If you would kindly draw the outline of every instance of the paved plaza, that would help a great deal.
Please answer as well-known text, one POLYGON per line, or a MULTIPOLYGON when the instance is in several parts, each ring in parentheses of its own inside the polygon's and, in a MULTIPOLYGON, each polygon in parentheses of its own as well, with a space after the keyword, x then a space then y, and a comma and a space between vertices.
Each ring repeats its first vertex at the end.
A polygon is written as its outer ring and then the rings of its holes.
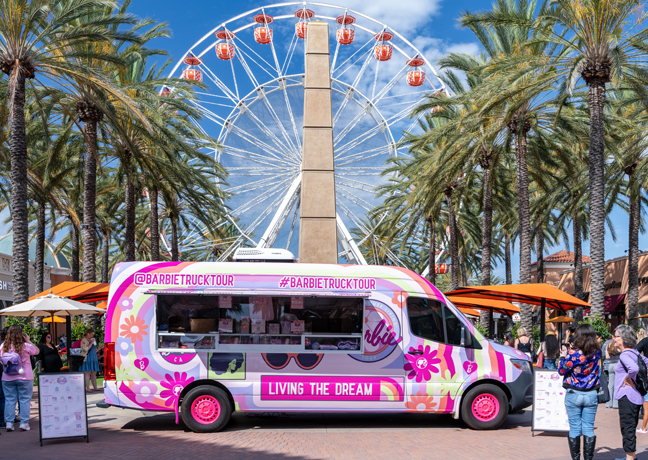
MULTIPOLYGON (((36 399, 32 411, 32 431, 7 433, 3 430, 0 439, 0 459, 44 458, 69 460, 83 458, 96 460, 105 459, 238 459, 296 460, 309 459, 455 459, 506 460, 515 458, 528 460, 568 459, 566 434, 539 433, 531 437, 531 411, 509 416, 502 428, 496 431, 473 431, 448 416, 409 414, 391 415, 324 414, 292 415, 271 414, 260 416, 236 414, 224 432, 209 434, 196 434, 175 423, 173 414, 144 413, 139 411, 97 407, 96 403, 104 401, 102 394, 88 394, 90 444, 86 444, 84 439, 74 440, 46 441, 41 449, 39 445, 36 399)), ((595 460, 611 460, 623 456, 617 412, 600 405, 596 431, 598 443, 595 460)), ((648 435, 638 435, 638 459, 648 459, 648 435)))

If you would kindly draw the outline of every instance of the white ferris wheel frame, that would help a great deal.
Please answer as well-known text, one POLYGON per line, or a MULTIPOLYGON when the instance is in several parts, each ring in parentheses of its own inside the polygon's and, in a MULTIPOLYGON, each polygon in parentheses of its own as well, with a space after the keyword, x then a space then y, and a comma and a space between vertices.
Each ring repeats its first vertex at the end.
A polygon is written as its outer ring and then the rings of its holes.
MULTIPOLYGON (((305 8, 309 6, 343 10, 345 15, 354 15, 375 23, 378 32, 388 30, 414 52, 413 56, 408 55, 400 46, 392 44, 393 48, 408 60, 416 56, 421 57, 436 79, 438 86, 433 85, 431 79, 425 80, 434 92, 441 91, 448 93, 447 88, 434 68, 423 54, 406 38, 386 24, 353 9, 325 3, 303 2, 286 2, 258 7, 247 11, 219 24, 194 43, 178 61, 169 73, 171 78, 183 63, 183 57, 192 52, 196 57, 201 58, 223 40, 218 38, 200 52, 193 52, 204 42, 213 37, 216 31, 224 29, 236 34, 257 25, 254 21, 232 30, 227 29, 228 24, 258 13, 265 14, 265 10, 294 6, 305 8)), ((273 41, 270 42, 277 76, 260 84, 253 76, 247 64, 243 63, 246 72, 256 87, 243 97, 239 97, 237 85, 233 93, 206 65, 202 68, 210 71, 204 74, 213 81, 234 104, 231 108, 230 113, 225 119, 197 104, 205 116, 222 127, 218 138, 219 142, 225 140, 236 119, 241 116, 240 107, 257 92, 257 97, 252 99, 251 105, 263 99, 265 95, 264 88, 276 83, 280 86, 269 91, 286 90, 288 78, 302 78, 303 74, 284 74, 283 69, 288 70, 289 62, 280 67, 273 41)), ((224 253, 220 255, 219 260, 225 259, 246 240, 261 248, 272 246, 288 218, 292 209, 299 199, 301 184, 301 177, 299 173, 288 187, 287 192, 279 202, 274 215, 260 240, 256 242, 248 235, 257 227, 241 229, 233 215, 227 212, 227 221, 218 224, 217 228, 227 223, 233 224, 240 234, 224 253)), ((337 61, 340 45, 338 41, 331 65, 332 91, 337 91, 333 87, 334 83, 344 86, 367 102, 379 117, 375 124, 386 136, 391 153, 397 154, 396 143, 390 125, 410 115, 410 111, 397 114, 398 118, 390 123, 384 118, 376 105, 375 94, 370 99, 356 88, 357 80, 365 69, 363 68, 352 85, 335 79, 333 75, 337 61)), ((357 244, 354 240, 340 216, 336 214, 337 219, 338 241, 342 248, 339 256, 345 256, 350 263, 367 264, 357 245, 371 238, 379 244, 372 234, 372 229, 363 228, 362 222, 347 209, 341 211, 365 233, 365 237, 357 244)), ((387 249, 387 257, 394 263, 402 265, 396 254, 387 249)), ((313 18, 334 21, 336 18, 315 13, 313 18)), ((377 32, 358 24, 353 24, 357 28, 365 31, 373 35, 377 32)), ((200 239, 200 232, 194 229, 187 238, 200 239)), ((274 20, 295 18, 293 14, 274 16, 274 20)), ((215 151, 216 159, 220 161, 221 151, 215 151)), ((412 121, 411 127, 415 127, 420 117, 412 121)), ((274 67, 250 49, 271 68, 274 67)), ((292 113, 289 114, 294 128, 295 122, 292 113)), ((163 244, 170 247, 169 242, 163 237, 163 244)), ((204 131, 197 121, 197 126, 204 131)), ((428 265, 424 273, 429 271, 428 265)), ((297 143, 300 137, 296 135, 297 143)), ((396 80, 389 83, 394 85, 396 80)), ((349 99, 345 99, 345 105, 349 99)), ((293 229, 295 224, 293 219, 293 229)))

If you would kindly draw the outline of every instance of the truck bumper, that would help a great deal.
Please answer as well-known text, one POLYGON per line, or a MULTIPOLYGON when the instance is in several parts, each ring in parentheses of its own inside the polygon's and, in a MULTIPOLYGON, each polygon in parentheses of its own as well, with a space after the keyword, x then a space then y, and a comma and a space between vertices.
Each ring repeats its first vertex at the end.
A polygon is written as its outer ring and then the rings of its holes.
POLYGON ((534 383, 533 374, 528 372, 522 372, 515 381, 505 384, 511 395, 510 406, 510 412, 513 413, 526 407, 530 406, 533 402, 533 393, 534 383))

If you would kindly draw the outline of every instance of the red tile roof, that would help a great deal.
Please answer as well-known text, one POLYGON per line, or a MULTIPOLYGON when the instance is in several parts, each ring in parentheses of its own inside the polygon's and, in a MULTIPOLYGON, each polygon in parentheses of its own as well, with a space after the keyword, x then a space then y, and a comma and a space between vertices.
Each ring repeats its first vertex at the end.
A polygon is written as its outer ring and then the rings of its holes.
MULTIPOLYGON (((561 250, 553 254, 547 256, 543 258, 544 263, 574 263, 574 253, 566 250, 561 250)), ((591 259, 589 256, 583 255, 582 260, 583 263, 590 263, 591 259)), ((537 263, 537 261, 532 263, 532 265, 537 263)))

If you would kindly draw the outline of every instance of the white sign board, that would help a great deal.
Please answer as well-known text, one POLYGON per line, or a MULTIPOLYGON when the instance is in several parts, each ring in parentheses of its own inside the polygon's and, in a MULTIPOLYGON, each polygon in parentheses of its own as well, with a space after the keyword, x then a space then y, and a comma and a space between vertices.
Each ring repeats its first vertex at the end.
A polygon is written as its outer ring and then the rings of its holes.
POLYGON ((521 321, 521 315, 518 313, 514 313, 512 316, 512 321, 516 323, 521 321))
POLYGON ((542 369, 534 369, 534 393, 533 408, 532 431, 569 431, 569 426, 567 414, 564 401, 567 390, 562 387, 563 379, 557 371, 542 369))
POLYGON ((88 431, 84 374, 85 373, 41 373, 38 377, 38 384, 40 431, 41 446, 43 440, 50 439, 76 437, 88 437, 88 431))

